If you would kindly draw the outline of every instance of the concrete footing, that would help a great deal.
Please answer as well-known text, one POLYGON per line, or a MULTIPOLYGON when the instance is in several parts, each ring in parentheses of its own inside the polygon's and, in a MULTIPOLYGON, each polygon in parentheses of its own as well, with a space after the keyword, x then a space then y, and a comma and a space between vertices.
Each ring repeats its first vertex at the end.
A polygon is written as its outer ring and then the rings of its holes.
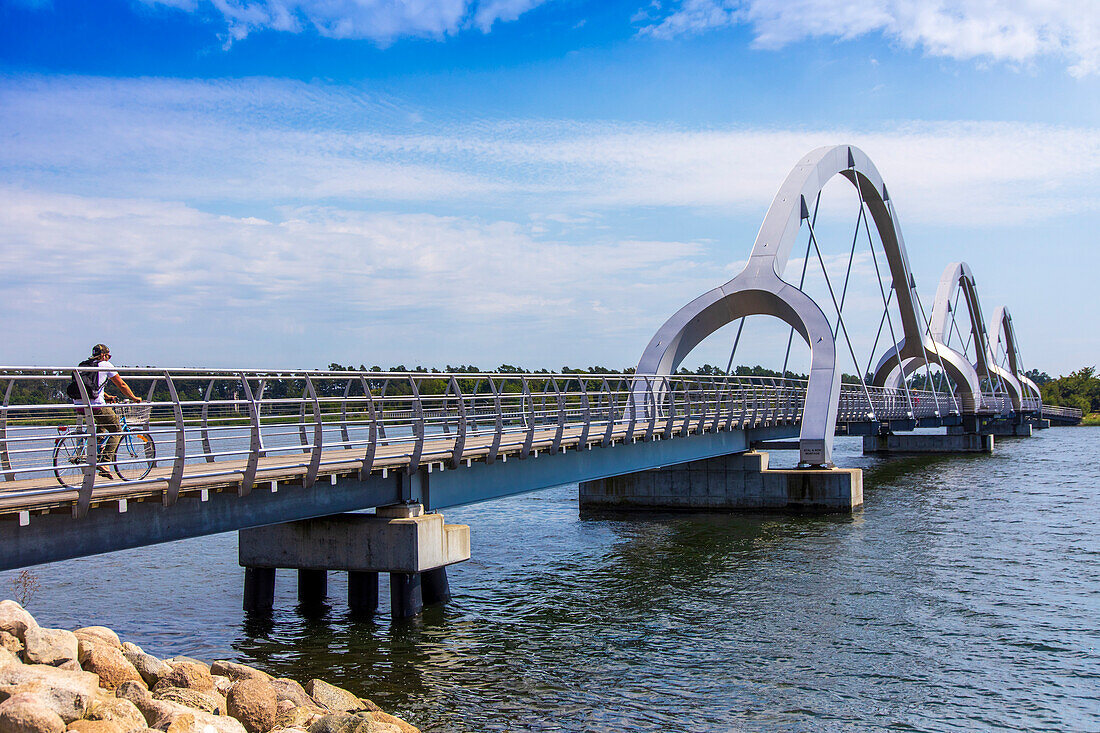
POLYGON ((676 511, 778 511, 823 513, 852 511, 862 506, 862 471, 858 469, 768 469, 768 453, 751 451, 726 456, 580 483, 579 497, 581 509, 676 511))
POLYGON ((994 448, 994 437, 989 434, 962 433, 924 435, 920 434, 890 434, 865 436, 863 440, 863 450, 864 454, 879 453, 992 453, 994 448))
MULTIPOLYGON (((1005 420, 987 422, 981 426, 980 433, 984 435, 991 435, 999 437, 1032 437, 1033 424, 1025 421, 1017 423, 1005 420)), ((947 434, 954 435, 965 434, 961 427, 950 427, 947 434)))
POLYGON ((424 514, 421 505, 381 507, 375 515, 342 514, 239 531, 239 562, 245 569, 244 608, 250 611, 269 611, 273 606, 276 568, 286 568, 298 570, 298 599, 304 605, 318 604, 327 597, 327 571, 336 570, 348 571, 348 604, 354 613, 373 614, 378 606, 378 573, 390 572, 391 610, 394 619, 409 618, 422 612, 424 605, 449 600, 450 596, 446 566, 470 559, 469 527, 465 525, 447 525, 440 514, 424 514))

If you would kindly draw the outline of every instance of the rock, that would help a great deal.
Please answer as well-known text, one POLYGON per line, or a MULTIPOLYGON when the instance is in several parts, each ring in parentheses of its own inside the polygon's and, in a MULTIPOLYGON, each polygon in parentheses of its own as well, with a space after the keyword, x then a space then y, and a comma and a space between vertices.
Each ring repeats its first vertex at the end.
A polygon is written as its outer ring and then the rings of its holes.
POLYGON ((201 660, 200 660, 182 655, 165 660, 170 666, 175 666, 177 663, 184 662, 192 663, 204 668, 209 672, 210 665, 201 660))
POLYGON ((382 712, 382 708, 369 699, 363 698, 358 698, 364 710, 382 712))
POLYGON ((62 733, 65 729, 65 721, 36 694, 23 692, 15 694, 0 704, 0 731, 7 733, 62 733))
POLYGON ((121 650, 123 645, 114 631, 106 627, 98 626, 91 626, 74 630, 73 632, 78 638, 85 637, 102 642, 114 648, 121 650))
POLYGON ((227 696, 227 707, 228 715, 240 721, 249 733, 265 733, 274 726, 276 717, 277 699, 275 691, 269 683, 261 679, 245 678, 234 683, 227 696))
POLYGON ((312 723, 309 728, 309 733, 384 733, 383 725, 376 722, 365 715, 359 715, 347 713, 330 713, 319 718, 312 723))
POLYGON ((234 682, 227 677, 222 675, 212 675, 216 691, 223 695, 223 696, 227 694, 229 689, 234 682))
POLYGON ((82 668, 76 660, 69 660, 56 666, 60 669, 70 671, 82 671, 82 668))
POLYGON ((146 653, 136 646, 127 642, 123 646, 122 652, 127 661, 132 664, 146 684, 151 688, 155 686, 161 678, 171 672, 171 667, 165 662, 152 655, 146 653))
POLYGON ((12 693, 21 692, 23 688, 36 692, 43 701, 67 723, 83 717, 91 705, 96 699, 99 686, 99 680, 96 674, 83 671, 69 671, 45 665, 20 664, 0 668, 0 687, 10 687, 12 693))
POLYGON ((248 733, 238 720, 230 717, 213 715, 172 702, 154 699, 149 691, 137 683, 132 681, 120 686, 116 692, 119 697, 133 702, 144 716, 149 726, 163 731, 170 730, 172 725, 187 733, 212 733, 206 729, 207 725, 216 733, 248 733))
POLYGON ((276 728, 271 731, 271 733, 308 733, 307 729, 295 728, 276 728))
POLYGON ((350 712, 364 709, 359 698, 346 690, 317 679, 309 680, 305 687, 306 691, 318 705, 334 712, 350 712))
POLYGON ((41 627, 28 628, 24 636, 24 646, 23 659, 28 663, 58 666, 66 662, 78 660, 78 639, 72 632, 60 629, 49 629, 41 627))
POLYGON ((0 648, 5 649, 15 655, 20 656, 23 650, 24 646, 23 642, 13 634, 4 630, 0 630, 0 648))
POLYGON ((275 727, 308 729, 312 723, 319 718, 324 716, 327 712, 311 705, 309 706, 293 707, 289 710, 281 712, 276 716, 275 727))
POLYGON ((228 677, 235 682, 242 679, 257 679, 267 682, 272 679, 271 675, 247 665, 232 662, 223 660, 217 660, 211 664, 210 671, 212 675, 220 675, 228 677))
POLYGON ((0 647, 0 668, 2 668, 14 664, 22 664, 21 660, 13 653, 6 648, 0 647))
POLYGON ((166 674, 162 675, 157 683, 156 687, 177 687, 207 691, 215 690, 213 679, 206 665, 194 660, 176 658, 168 662, 170 669, 166 674))
POLYGON ((286 700, 291 702, 298 706, 312 706, 316 705, 315 701, 311 698, 303 687, 297 682, 291 679, 285 678, 274 678, 270 682, 276 693, 278 700, 282 701, 286 700))
POLYGON ((0 630, 10 634, 22 642, 25 632, 29 628, 35 628, 39 625, 32 616, 19 604, 12 600, 2 600, 0 604, 0 630))
POLYGON ((130 733, 113 721, 96 720, 96 721, 84 719, 75 721, 69 724, 67 730, 79 733, 130 733))
POLYGON ((133 733, 147 728, 147 722, 143 714, 130 700, 113 698, 95 701, 86 715, 87 720, 100 721, 110 721, 119 725, 123 733, 133 733))
POLYGON ((216 715, 225 715, 227 708, 225 698, 215 691, 203 691, 186 688, 158 688, 153 693, 153 699, 177 703, 198 710, 216 715))
POLYGON ((381 711, 370 711, 369 716, 375 721, 393 726, 401 733, 422 733, 419 729, 403 720, 397 717, 381 711))
POLYGON ((83 646, 80 653, 80 665, 85 671, 99 674, 99 685, 105 689, 112 690, 125 682, 133 680, 145 686, 145 682, 135 667, 125 657, 121 651, 121 647, 117 648, 101 643, 92 643, 83 646))

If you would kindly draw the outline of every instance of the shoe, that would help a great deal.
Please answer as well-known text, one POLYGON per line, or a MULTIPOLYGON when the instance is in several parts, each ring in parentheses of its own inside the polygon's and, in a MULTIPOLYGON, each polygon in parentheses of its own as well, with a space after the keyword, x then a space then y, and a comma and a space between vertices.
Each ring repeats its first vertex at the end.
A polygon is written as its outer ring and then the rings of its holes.
POLYGON ((111 479, 114 477, 104 468, 97 468, 97 474, 102 477, 109 479, 111 479))

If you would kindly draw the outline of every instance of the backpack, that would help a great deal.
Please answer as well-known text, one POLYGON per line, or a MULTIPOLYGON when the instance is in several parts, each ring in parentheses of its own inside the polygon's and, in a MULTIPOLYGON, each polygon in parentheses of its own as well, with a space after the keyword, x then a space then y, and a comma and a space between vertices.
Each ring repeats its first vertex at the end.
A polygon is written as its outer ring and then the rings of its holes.
MULTIPOLYGON (((98 381, 99 372, 87 372, 83 371, 78 373, 85 385, 88 395, 93 398, 99 388, 98 381)), ((74 378, 71 380, 66 389, 66 393, 72 400, 83 400, 82 396, 74 374, 74 378)), ((84 360, 77 365, 80 367, 94 367, 98 365, 98 361, 95 357, 84 360)))

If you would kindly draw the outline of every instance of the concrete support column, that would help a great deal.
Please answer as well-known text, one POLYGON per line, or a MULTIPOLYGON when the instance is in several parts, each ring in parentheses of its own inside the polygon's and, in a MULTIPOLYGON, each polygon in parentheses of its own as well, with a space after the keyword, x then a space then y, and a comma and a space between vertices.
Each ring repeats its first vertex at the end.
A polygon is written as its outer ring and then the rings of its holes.
POLYGON ((395 621, 406 619, 419 615, 423 611, 424 603, 422 594, 421 573, 399 573, 395 572, 390 574, 391 598, 391 618, 395 621))
POLYGON ((348 571, 348 605, 352 613, 358 615, 372 615, 377 611, 379 590, 379 574, 376 572, 348 571))
POLYGON ((272 567, 245 567, 243 610, 247 612, 270 612, 273 608, 275 588, 276 569, 272 567))
POLYGON ((421 572, 422 599, 425 605, 449 602, 451 597, 446 566, 421 572))
POLYGON ((319 605, 327 599, 327 571, 322 569, 298 569, 298 600, 301 605, 319 605))

